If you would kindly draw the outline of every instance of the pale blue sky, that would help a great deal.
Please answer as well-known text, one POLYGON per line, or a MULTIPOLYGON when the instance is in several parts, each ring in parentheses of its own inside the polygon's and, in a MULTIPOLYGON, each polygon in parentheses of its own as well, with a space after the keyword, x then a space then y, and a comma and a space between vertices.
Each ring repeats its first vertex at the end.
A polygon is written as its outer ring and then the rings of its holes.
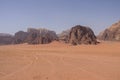
POLYGON ((108 27, 112 24, 120 20, 120 0, 0 0, 0 33, 10 33, 14 34, 16 32, 20 30, 22 30, 26 31, 28 27, 38 28, 42 27, 43 28, 47 28, 55 31, 58 33, 59 33, 63 30, 69 29, 75 25, 79 25, 78 24, 86 26, 90 26, 94 31, 97 34, 101 31, 108 27))

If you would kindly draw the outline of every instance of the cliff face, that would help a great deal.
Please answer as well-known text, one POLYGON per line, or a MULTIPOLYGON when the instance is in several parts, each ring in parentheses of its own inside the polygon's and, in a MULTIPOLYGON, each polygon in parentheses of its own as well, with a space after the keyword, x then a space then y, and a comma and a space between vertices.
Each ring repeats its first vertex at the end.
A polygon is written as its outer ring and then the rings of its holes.
POLYGON ((98 39, 102 40, 111 41, 120 41, 120 21, 114 24, 108 28, 106 29, 98 35, 98 39))

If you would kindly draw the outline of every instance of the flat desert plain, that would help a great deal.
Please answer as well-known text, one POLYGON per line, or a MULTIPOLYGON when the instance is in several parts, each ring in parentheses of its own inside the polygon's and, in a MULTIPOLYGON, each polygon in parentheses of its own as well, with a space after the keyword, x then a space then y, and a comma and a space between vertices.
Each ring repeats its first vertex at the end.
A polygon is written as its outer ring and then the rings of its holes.
POLYGON ((14 45, 0 46, 0 80, 120 80, 120 43, 116 42, 103 42, 97 45, 83 45, 73 46, 69 44, 66 44, 58 42, 53 42, 49 44, 39 45, 30 45, 26 44, 14 45))

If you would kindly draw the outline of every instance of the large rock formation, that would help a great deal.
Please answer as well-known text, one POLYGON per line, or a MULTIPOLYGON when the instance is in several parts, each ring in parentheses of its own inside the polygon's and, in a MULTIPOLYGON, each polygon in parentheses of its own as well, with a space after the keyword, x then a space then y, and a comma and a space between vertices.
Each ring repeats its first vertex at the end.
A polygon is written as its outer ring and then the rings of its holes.
POLYGON ((120 41, 120 21, 114 24, 110 27, 106 29, 98 35, 98 39, 102 40, 111 41, 120 41))
POLYGON ((13 36, 9 34, 4 33, 0 33, 0 45, 12 44, 13 38, 13 36))
POLYGON ((70 31, 69 38, 69 42, 74 45, 81 44, 97 44, 96 35, 95 37, 94 33, 90 28, 79 25, 74 26, 76 27, 72 27, 72 29, 70 31))
POLYGON ((45 29, 39 28, 41 29, 30 28, 29 27, 27 32, 21 31, 19 31, 15 33, 13 43, 16 44, 26 43, 33 44, 46 44, 52 42, 52 41, 57 39, 57 36, 55 32, 53 31, 52 31, 45 29))
POLYGON ((28 35, 28 33, 23 31, 20 31, 16 32, 14 36, 14 40, 13 43, 15 44, 19 44, 27 42, 26 40, 28 35))
POLYGON ((46 44, 52 42, 52 41, 57 39, 57 36, 55 32, 53 31, 52 31, 45 29, 40 28, 40 29, 29 28, 28 31, 29 34, 27 38, 29 44, 46 44))

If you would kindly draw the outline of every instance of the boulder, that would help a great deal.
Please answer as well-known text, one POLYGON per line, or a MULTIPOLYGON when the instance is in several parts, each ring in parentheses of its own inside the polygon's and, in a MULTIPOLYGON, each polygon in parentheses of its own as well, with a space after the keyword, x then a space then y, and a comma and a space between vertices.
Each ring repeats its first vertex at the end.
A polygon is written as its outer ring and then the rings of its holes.
POLYGON ((97 44, 98 43, 96 39, 96 36, 95 36, 93 31, 91 31, 93 30, 88 27, 83 26, 79 25, 75 25, 77 26, 72 27, 69 34, 69 38, 67 39, 69 39, 69 43, 74 44, 72 45, 85 44, 97 44))

